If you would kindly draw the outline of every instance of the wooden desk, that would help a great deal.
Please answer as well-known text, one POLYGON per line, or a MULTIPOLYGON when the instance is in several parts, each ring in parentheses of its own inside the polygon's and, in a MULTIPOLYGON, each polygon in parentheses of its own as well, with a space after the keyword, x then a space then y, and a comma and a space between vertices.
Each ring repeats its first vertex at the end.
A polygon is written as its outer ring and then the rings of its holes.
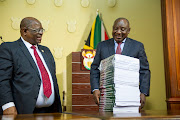
POLYGON ((123 119, 133 119, 137 120, 144 119, 152 119, 156 120, 163 119, 180 119, 180 111, 144 111, 138 114, 126 113, 122 113, 114 114, 111 112, 106 112, 102 113, 94 112, 82 113, 84 112, 78 113, 56 113, 38 114, 24 114, 18 115, 14 118, 11 116, 5 115, 0 117, 7 118, 8 118, 8 120, 14 119, 17 120, 70 120, 68 119, 75 120, 100 120, 104 119, 106 120, 123 119))

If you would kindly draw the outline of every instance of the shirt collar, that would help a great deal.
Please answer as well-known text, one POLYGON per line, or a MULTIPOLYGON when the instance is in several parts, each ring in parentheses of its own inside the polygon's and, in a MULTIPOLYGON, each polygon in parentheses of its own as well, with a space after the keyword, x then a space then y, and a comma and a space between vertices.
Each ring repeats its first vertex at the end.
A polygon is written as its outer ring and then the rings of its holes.
MULTIPOLYGON (((126 38, 121 42, 124 43, 125 43, 126 39, 126 38)), ((115 40, 114 38, 114 43, 118 44, 115 40)))
MULTIPOLYGON (((22 35, 21 38, 23 42, 27 48, 31 48, 32 44, 31 44, 23 39, 22 35)), ((36 47, 37 49, 37 45, 33 45, 36 47)))

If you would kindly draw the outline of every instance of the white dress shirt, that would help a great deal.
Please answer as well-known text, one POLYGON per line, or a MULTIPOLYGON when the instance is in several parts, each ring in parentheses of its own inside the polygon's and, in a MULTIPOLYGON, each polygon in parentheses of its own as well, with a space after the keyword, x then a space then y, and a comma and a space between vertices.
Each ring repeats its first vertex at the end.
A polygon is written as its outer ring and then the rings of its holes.
MULTIPOLYGON (((52 105, 53 104, 55 99, 54 86, 53 82, 52 77, 45 61, 42 55, 37 46, 38 45, 35 45, 36 49, 36 50, 44 65, 48 73, 50 80, 51 84, 52 92, 51 96, 48 98, 44 95, 43 91, 43 87, 41 74, 38 66, 37 63, 36 59, 34 55, 34 51, 31 47, 32 45, 28 42, 26 41, 21 37, 22 40, 25 45, 30 53, 32 57, 35 62, 39 72, 41 80, 41 84, 40 88, 39 93, 36 104, 36 108, 48 107, 52 105)), ((10 102, 2 106, 3 111, 8 108, 14 106, 15 106, 14 103, 15 102, 10 102)))
MULTIPOLYGON (((120 46, 121 48, 121 53, 122 53, 126 39, 126 37, 122 42, 120 46)), ((114 40, 115 50, 115 54, 116 52, 116 50, 118 46, 118 43, 114 40)))

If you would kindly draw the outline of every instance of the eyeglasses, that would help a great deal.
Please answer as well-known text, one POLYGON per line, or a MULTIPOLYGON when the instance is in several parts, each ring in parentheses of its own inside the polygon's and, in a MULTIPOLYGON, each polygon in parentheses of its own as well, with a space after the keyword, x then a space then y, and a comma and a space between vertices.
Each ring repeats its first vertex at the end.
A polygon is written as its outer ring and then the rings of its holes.
POLYGON ((33 31, 35 33, 41 33, 45 32, 45 29, 41 28, 43 29, 37 29, 27 28, 33 31))

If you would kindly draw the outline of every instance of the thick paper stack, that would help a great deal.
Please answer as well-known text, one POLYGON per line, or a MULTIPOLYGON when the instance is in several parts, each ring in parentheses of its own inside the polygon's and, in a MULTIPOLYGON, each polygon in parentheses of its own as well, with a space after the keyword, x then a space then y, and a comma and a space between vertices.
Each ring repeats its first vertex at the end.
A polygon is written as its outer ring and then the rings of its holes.
POLYGON ((130 112, 135 113, 139 112, 140 100, 139 81, 139 61, 138 59, 122 55, 116 54, 114 55, 109 57, 101 61, 100 70, 100 92, 101 90, 100 103, 99 110, 102 111, 113 111, 114 113, 118 112, 122 113, 123 112, 130 112))
POLYGON ((100 68, 101 69, 100 72, 100 88, 101 94, 100 98, 99 111, 112 111, 114 106, 115 101, 115 97, 114 82, 114 64, 113 66, 112 62, 114 58, 114 56, 112 56, 105 59, 106 60, 101 61, 100 68))

